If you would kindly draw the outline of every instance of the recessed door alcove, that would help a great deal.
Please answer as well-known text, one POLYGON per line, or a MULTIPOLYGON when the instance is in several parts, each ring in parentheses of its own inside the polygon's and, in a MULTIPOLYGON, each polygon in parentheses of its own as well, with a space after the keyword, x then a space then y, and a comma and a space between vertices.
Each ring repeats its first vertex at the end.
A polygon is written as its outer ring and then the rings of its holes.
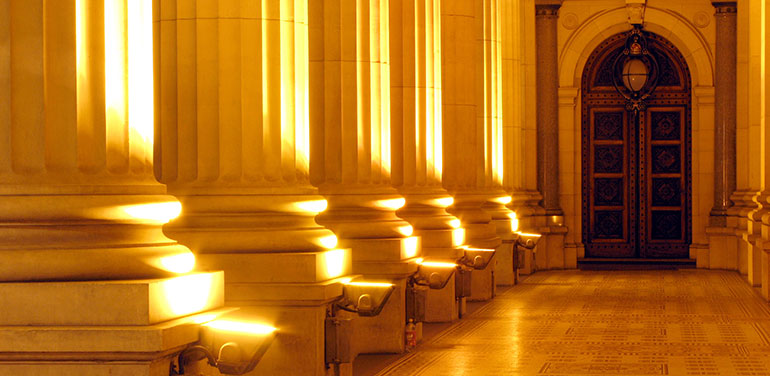
POLYGON ((613 84, 615 58, 623 51, 627 33, 616 34, 600 44, 589 57, 582 76, 582 144, 582 233, 586 257, 619 258, 687 258, 692 237, 692 199, 691 78, 685 59, 672 43, 655 33, 644 32, 650 51, 658 61, 657 87, 645 102, 647 107, 637 114, 626 109, 626 101, 616 90, 613 84))

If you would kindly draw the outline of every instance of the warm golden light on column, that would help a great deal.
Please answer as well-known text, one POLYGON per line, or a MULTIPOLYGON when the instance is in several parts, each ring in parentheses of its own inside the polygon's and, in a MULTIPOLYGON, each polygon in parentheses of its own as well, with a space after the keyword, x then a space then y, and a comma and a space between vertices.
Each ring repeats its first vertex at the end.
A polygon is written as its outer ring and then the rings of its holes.
POLYGON ((349 252, 344 249, 334 249, 328 251, 324 253, 324 260, 326 275, 327 278, 333 278, 341 276, 345 272, 346 260, 347 255, 349 252))
MULTIPOLYGON (((87 59, 86 52, 87 40, 86 7, 85 0, 76 0, 76 54, 77 76, 77 80, 79 84, 85 80, 86 70, 87 72, 86 63, 87 59)), ((80 84, 77 90, 80 91, 80 84)))
MULTIPOLYGON (((385 1, 373 2, 369 9, 369 21, 368 44, 370 49, 359 49, 361 65, 369 65, 368 69, 359 70, 359 74, 369 71, 369 95, 363 95, 359 97, 360 117, 368 113, 368 119, 359 119, 359 141, 360 145, 366 142, 366 134, 369 133, 372 165, 373 171, 373 177, 380 175, 384 178, 390 177, 391 167, 390 101, 389 39, 385 36, 389 35, 389 3, 385 1), (364 129, 369 121, 371 126, 369 130, 364 129), (369 103, 365 103, 368 98, 369 103)), ((362 84, 366 84, 364 80, 359 80, 359 90, 363 89, 362 84)), ((360 40, 358 44, 364 44, 360 40)))
POLYGON ((186 315, 200 311, 210 304, 214 275, 206 272, 201 274, 193 274, 165 280, 161 285, 162 292, 161 297, 168 306, 168 308, 174 315, 186 315))
MULTIPOLYGON (((281 123, 282 154, 284 158, 294 158, 294 166, 307 174, 309 167, 309 115, 308 110, 309 104, 308 59, 308 34, 306 1, 280 1, 280 19, 294 22, 280 22, 280 43, 281 123)), ((269 46, 269 42, 264 42, 263 47, 269 46)), ((263 28, 272 27, 266 23, 263 28)))
MULTIPOLYGON (((295 1, 294 17, 295 21, 293 28, 295 28, 294 43, 294 83, 295 105, 294 109, 295 113, 295 127, 294 131, 295 139, 296 167, 307 173, 309 169, 310 137, 309 122, 309 77, 308 34, 308 10, 306 1, 295 1)), ((285 3, 292 3, 288 1, 285 3)))
POLYGON ((125 0, 104 0, 104 29, 105 51, 105 96, 106 118, 106 130, 108 141, 108 150, 115 150, 123 152, 126 144, 124 132, 128 119, 127 106, 128 108, 127 87, 128 83, 127 74, 126 5, 125 0))
POLYGON ((131 142, 131 157, 152 159, 153 130, 154 118, 153 111, 154 101, 153 97, 154 93, 153 68, 152 0, 130 0, 126 2, 127 24, 128 73, 129 129, 129 136, 133 141, 138 137, 142 142, 137 143, 131 142))
POLYGON ((501 32, 500 24, 501 18, 500 1, 489 1, 485 3, 484 16, 484 74, 485 96, 484 100, 485 120, 485 131, 490 133, 486 137, 490 144, 487 149, 491 158, 492 178, 495 184, 501 185, 503 181, 503 152, 502 107, 502 45, 500 40, 501 32))

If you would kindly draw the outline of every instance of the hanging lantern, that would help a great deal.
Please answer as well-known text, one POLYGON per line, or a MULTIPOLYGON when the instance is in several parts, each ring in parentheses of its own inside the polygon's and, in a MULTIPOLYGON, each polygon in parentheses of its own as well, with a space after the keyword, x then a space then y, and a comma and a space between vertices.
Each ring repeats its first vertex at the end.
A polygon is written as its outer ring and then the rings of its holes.
POLYGON ((629 32, 623 52, 619 54, 614 63, 615 73, 613 83, 617 91, 628 101, 627 106, 629 110, 639 111, 645 107, 644 101, 654 90, 657 84, 658 70, 657 62, 653 55, 649 53, 645 39, 641 29, 641 25, 635 25, 633 29, 629 32))

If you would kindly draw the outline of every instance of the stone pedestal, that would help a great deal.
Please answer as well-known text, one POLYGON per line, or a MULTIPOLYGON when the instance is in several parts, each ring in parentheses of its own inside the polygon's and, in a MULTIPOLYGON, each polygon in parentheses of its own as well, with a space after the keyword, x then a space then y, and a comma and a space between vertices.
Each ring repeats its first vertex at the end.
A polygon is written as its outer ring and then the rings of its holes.
POLYGON ((505 206, 511 204, 512 198, 501 191, 498 197, 485 203, 484 210, 490 214, 492 218, 492 223, 495 225, 496 233, 501 240, 501 244, 496 247, 494 268, 494 283, 497 285, 513 285, 515 280, 513 266, 513 247, 516 235, 512 232, 518 229, 518 219, 514 218, 515 213, 505 206))
POLYGON ((455 276, 452 276, 445 287, 442 289, 429 289, 427 293, 426 304, 425 321, 430 323, 435 322, 450 322, 459 318, 459 310, 458 301, 455 295, 455 276))
POLYGON ((492 299, 495 295, 496 287, 495 276, 495 272, 497 260, 496 256, 494 256, 486 268, 482 270, 473 270, 471 273, 471 296, 468 297, 468 301, 484 301, 492 299))
POLYGON ((738 249, 738 240, 736 237, 736 230, 732 227, 728 227, 725 222, 725 227, 707 227, 706 230, 709 240, 708 250, 709 254, 708 263, 708 268, 713 269, 718 269, 737 270, 739 258, 738 249))
POLYGON ((502 244, 496 249, 495 278, 495 284, 499 286, 511 286, 515 284, 516 280, 514 265, 515 252, 514 252, 515 240, 503 240, 502 244))
POLYGON ((0 307, 4 307, 0 315, 0 373, 11 375, 100 375, 104 374, 166 376, 177 353, 198 340, 199 323, 212 319, 204 316, 217 316, 220 312, 211 310, 221 307, 224 301, 223 272, 190 274, 183 276, 163 279, 66 282, 12 282, 0 283, 0 307), (207 311, 205 315, 189 315, 207 311))
POLYGON ((536 270, 546 270, 572 268, 576 268, 576 255, 571 255, 565 254, 565 249, 564 245, 567 228, 563 226, 553 224, 544 226, 539 228, 538 232, 542 235, 534 251, 534 266, 536 270))
MULTIPOLYGON (((434 193, 415 194, 406 189, 401 190, 404 194, 407 204, 396 213, 401 217, 405 219, 414 227, 414 235, 420 237, 421 255, 425 260, 432 261, 455 263, 463 257, 463 250, 459 248, 465 241, 465 230, 459 227, 459 220, 446 212, 445 207, 452 199, 442 188, 434 189, 434 193)), ((454 282, 450 282, 441 290, 429 290, 426 300, 426 322, 449 322, 458 318, 454 288, 454 282)), ((416 190, 429 191, 428 187, 416 190)))

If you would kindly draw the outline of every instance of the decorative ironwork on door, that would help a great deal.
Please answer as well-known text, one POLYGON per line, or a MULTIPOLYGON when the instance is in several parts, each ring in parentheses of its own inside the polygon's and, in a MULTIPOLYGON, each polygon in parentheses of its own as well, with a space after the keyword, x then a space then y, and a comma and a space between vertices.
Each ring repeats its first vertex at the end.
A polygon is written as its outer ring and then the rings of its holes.
POLYGON ((691 239, 691 101, 690 74, 683 56, 669 41, 652 33, 644 32, 650 51, 659 65, 656 72, 657 88, 645 101, 646 106, 636 117, 634 111, 627 111, 624 98, 613 87, 613 63, 624 47, 627 33, 622 33, 609 38, 596 48, 587 61, 582 80, 582 179, 583 239, 588 257, 688 258, 691 239))

